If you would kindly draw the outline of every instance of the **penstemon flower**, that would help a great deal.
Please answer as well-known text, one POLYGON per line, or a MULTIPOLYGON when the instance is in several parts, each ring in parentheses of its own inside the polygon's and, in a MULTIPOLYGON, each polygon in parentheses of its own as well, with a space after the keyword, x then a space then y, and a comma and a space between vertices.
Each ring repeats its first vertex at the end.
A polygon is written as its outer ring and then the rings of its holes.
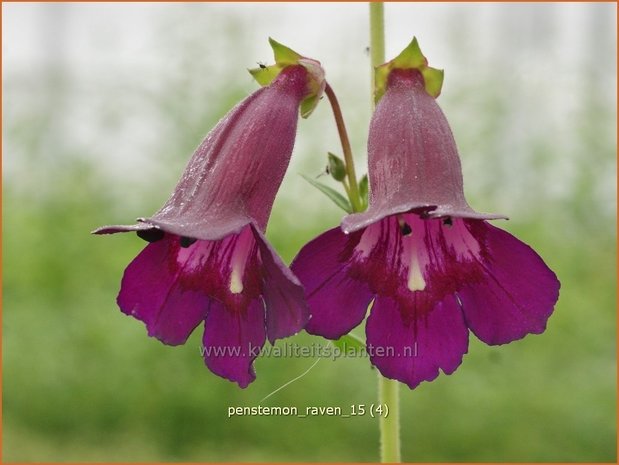
POLYGON ((204 321, 203 351, 206 365, 216 374, 245 387, 256 378, 252 364, 267 337, 270 342, 295 334, 302 329, 309 316, 302 286, 265 239, 264 234, 274 199, 286 170, 294 145, 298 115, 307 116, 317 103, 324 89, 324 74, 319 62, 302 57, 291 50, 271 40, 277 64, 249 71, 263 87, 248 97, 229 112, 206 137, 194 154, 170 198, 157 213, 130 226, 106 226, 95 230, 96 235, 133 231, 150 243, 125 270, 117 302, 123 312, 144 322, 150 335, 169 345, 183 344, 198 325, 204 321))
POLYGON ((337 340, 364 320, 368 306, 372 303, 366 326, 366 342, 371 361, 384 376, 404 382, 412 389, 421 382, 434 380, 441 370, 448 375, 455 372, 468 348, 469 330, 488 345, 505 344, 531 333, 542 333, 557 301, 560 284, 555 275, 531 248, 508 233, 486 222, 501 216, 476 213, 465 201, 459 156, 449 125, 436 101, 442 82, 442 72, 428 67, 415 39, 400 56, 378 68, 376 96, 380 99, 370 125, 368 145, 370 195, 368 211, 346 216, 340 228, 331 229, 314 239, 301 250, 290 267, 305 287, 312 317, 305 328, 310 333, 337 340))

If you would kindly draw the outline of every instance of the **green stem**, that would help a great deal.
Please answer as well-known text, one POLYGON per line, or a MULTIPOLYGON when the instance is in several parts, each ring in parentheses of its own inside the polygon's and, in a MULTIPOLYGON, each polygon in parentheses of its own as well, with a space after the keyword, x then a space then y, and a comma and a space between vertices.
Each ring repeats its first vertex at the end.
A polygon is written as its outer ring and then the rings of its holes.
POLYGON ((384 27, 384 6, 382 2, 370 2, 370 45, 371 67, 371 78, 372 88, 371 93, 372 101, 372 105, 374 105, 374 101, 375 75, 374 71, 375 67, 382 65, 385 61, 385 50, 384 27))
POLYGON ((391 380, 384 377, 379 373, 379 403, 383 406, 387 406, 389 415, 386 417, 381 414, 380 421, 381 459, 381 463, 397 463, 401 462, 400 451, 399 410, 399 385, 397 381, 391 380))
MULTIPOLYGON (((400 450, 399 399, 399 385, 397 381, 385 378, 379 372, 378 401, 381 406, 387 406, 389 413, 387 417, 381 415, 379 424, 381 448, 380 454, 382 463, 397 463, 401 461, 400 450)), ((369 6, 370 12, 370 40, 372 84, 371 97, 372 106, 374 104, 375 73, 374 69, 385 62, 384 6, 382 2, 370 2, 369 6)))
POLYGON ((362 211, 361 203, 351 147, 340 106, 336 96, 329 84, 326 84, 325 92, 331 105, 342 146, 349 187, 347 191, 354 213, 362 211))

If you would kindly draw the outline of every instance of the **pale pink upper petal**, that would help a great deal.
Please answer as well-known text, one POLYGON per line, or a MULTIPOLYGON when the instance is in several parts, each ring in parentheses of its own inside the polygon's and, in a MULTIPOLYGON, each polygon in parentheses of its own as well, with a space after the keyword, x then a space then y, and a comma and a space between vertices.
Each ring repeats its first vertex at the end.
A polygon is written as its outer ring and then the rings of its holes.
POLYGON ((501 218, 501 215, 478 213, 471 209, 464 196, 461 165, 455 141, 448 123, 436 100, 426 92, 422 75, 415 69, 404 70, 397 69, 390 72, 386 91, 376 108, 370 124, 368 143, 368 167, 370 194, 369 207, 366 212, 349 215, 342 220, 342 228, 347 232, 359 230, 390 215, 415 211, 431 217, 449 216, 484 219, 501 218))
MULTIPOLYGON (((171 196, 159 211, 150 217, 139 219, 149 227, 155 226, 172 234, 206 240, 216 240, 238 231, 251 222, 264 231, 277 192, 289 163, 295 140, 299 106, 307 92, 307 71, 302 65, 292 65, 285 68, 271 84, 256 91, 231 110, 206 137, 194 153, 171 196)), ((94 231, 98 235, 146 228, 142 226, 107 226, 94 231)))

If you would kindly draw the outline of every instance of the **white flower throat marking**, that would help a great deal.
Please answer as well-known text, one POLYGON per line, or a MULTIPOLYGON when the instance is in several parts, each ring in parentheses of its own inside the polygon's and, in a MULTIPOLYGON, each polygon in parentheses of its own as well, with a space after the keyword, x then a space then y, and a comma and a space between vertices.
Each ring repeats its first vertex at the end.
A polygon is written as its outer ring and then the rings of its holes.
POLYGON ((410 252, 410 262, 408 266, 408 288, 411 292, 422 291, 426 288, 426 281, 423 277, 419 263, 419 259, 417 256, 417 251, 415 245, 415 241, 413 238, 413 232, 410 226, 402 218, 398 218, 398 221, 403 238, 404 241, 409 241, 412 249, 410 252))
POLYGON ((231 263, 231 269, 229 285, 229 289, 232 294, 239 294, 244 290, 243 279, 246 266, 250 253, 253 249, 253 242, 250 229, 246 228, 239 235, 233 251, 230 263, 231 263))
MULTIPOLYGON (((416 242, 413 236, 413 231, 408 222, 406 222, 404 216, 398 216, 398 225, 403 242, 410 247, 409 251, 410 259, 408 270, 408 279, 407 286, 409 290, 413 292, 417 291, 421 291, 425 289, 426 283, 422 273, 416 248, 416 242)), ((403 256, 407 256, 404 252, 403 256)))
POLYGON ((411 254, 411 258, 409 267, 408 272, 408 287, 412 292, 417 291, 421 291, 425 289, 426 283, 421 270, 416 251, 414 249, 411 254))

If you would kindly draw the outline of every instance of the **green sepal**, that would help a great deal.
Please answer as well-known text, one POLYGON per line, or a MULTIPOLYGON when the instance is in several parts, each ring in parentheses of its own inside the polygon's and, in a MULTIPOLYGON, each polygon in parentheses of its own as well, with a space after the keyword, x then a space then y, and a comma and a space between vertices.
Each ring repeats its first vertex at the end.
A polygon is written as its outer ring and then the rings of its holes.
POLYGON ((348 213, 352 213, 352 208, 349 201, 342 195, 330 187, 318 182, 311 178, 305 175, 301 174, 302 177, 313 186, 318 189, 328 197, 339 207, 348 213))
POLYGON ((382 97, 386 90, 388 77, 391 71, 395 69, 416 69, 420 71, 424 79, 425 88, 429 95, 435 98, 439 96, 441 91, 444 75, 444 71, 427 66, 427 60, 421 51, 416 37, 414 37, 410 44, 394 59, 382 65, 375 68, 375 83, 374 94, 376 104, 382 97))
POLYGON ((436 98, 440 95, 444 78, 444 70, 441 70, 429 67, 426 67, 420 71, 424 79, 425 87, 426 91, 433 97, 436 98))
POLYGON ((279 65, 289 65, 298 63, 302 56, 288 47, 274 40, 273 38, 269 37, 269 42, 273 50, 275 62, 279 65))
POLYGON ((392 61, 392 69, 396 68, 399 69, 411 69, 409 68, 420 69, 424 66, 427 66, 427 60, 422 53, 417 40, 415 36, 410 44, 394 59, 392 61))
POLYGON ((329 173, 336 181, 340 182, 344 180, 346 176, 346 168, 343 160, 336 155, 328 151, 328 163, 329 173))
POLYGON ((281 72, 282 68, 277 65, 274 65, 266 67, 260 67, 247 70, 261 86, 266 86, 270 84, 279 74, 281 72))
POLYGON ((323 94, 325 85, 324 72, 319 62, 302 56, 288 47, 269 37, 269 42, 273 50, 275 62, 275 64, 268 66, 262 65, 257 68, 247 69, 253 78, 262 86, 266 86, 272 83, 275 78, 280 74, 282 70, 288 66, 299 65, 305 67, 309 74, 308 91, 308 96, 301 101, 300 112, 301 117, 306 118, 311 114, 318 104, 323 94))
POLYGON ((262 86, 269 85, 280 73, 286 66, 297 64, 303 57, 299 54, 288 47, 280 43, 269 37, 269 42, 272 48, 274 54, 275 64, 270 66, 262 66, 248 70, 257 82, 262 86))
POLYGON ((345 352, 350 348, 352 348, 360 350, 365 348, 365 341, 351 333, 343 336, 336 340, 333 340, 332 343, 341 350, 345 352))
POLYGON ((303 119, 309 117, 316 107, 320 100, 320 96, 314 95, 309 97, 308 97, 301 102, 300 109, 300 114, 303 119))

